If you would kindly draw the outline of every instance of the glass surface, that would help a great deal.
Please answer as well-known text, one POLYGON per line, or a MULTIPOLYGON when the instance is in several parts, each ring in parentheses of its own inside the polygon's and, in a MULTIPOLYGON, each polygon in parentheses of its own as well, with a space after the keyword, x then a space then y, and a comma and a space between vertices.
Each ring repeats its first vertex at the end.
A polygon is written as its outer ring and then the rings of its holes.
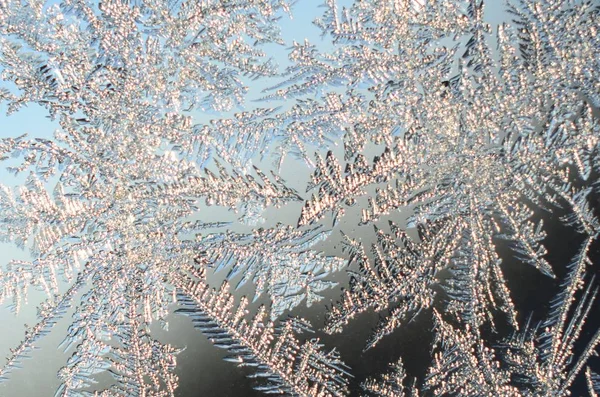
POLYGON ((518 1, 510 2, 402 0, 91 1, 87 0, 0 2, 0 353, 7 358, 0 368, 0 396, 256 396, 268 393, 309 396, 594 396, 600 393, 600 319, 597 299, 599 266, 600 154, 600 3, 596 1, 518 1))

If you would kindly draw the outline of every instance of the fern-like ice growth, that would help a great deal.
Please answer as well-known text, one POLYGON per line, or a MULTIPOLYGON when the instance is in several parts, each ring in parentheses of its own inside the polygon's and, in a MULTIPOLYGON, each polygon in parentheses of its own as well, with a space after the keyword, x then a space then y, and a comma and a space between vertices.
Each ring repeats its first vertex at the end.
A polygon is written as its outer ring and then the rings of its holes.
MULTIPOLYGON (((569 272, 558 295, 553 301, 547 320, 539 325, 532 328, 529 322, 510 337, 492 346, 486 340, 480 328, 472 328, 469 321, 465 322, 457 318, 446 320, 442 314, 434 309, 434 329, 433 358, 421 387, 427 395, 440 396, 478 396, 487 395, 510 396, 568 396, 574 381, 600 344, 600 331, 593 329, 591 335, 584 335, 583 330, 594 303, 597 291, 594 284, 594 278, 585 282, 588 249, 591 241, 587 239, 569 267, 569 272)), ((378 381, 370 380, 362 386, 373 395, 389 395, 394 392, 403 395, 406 384, 404 367, 400 361, 392 366, 392 371, 378 381)), ((592 394, 597 381, 588 367, 585 374, 592 394)))
MULTIPOLYGON (((454 310, 477 327, 483 322, 493 322, 490 309, 501 309, 515 327, 517 314, 510 296, 497 247, 498 239, 508 240, 520 262, 531 265, 547 276, 556 277, 546 258, 547 250, 543 243, 547 233, 536 209, 566 207, 569 213, 564 220, 592 238, 598 233, 598 220, 588 204, 592 197, 591 187, 572 188, 575 178, 569 172, 570 167, 577 169, 578 184, 586 184, 592 172, 598 151, 598 122, 594 116, 593 88, 597 83, 594 78, 581 80, 590 99, 577 99, 582 91, 571 85, 562 85, 541 65, 570 50, 556 47, 564 34, 546 32, 533 52, 529 51, 520 30, 523 18, 536 19, 537 33, 542 34, 541 21, 567 16, 570 23, 597 29, 597 6, 587 3, 581 5, 552 3, 544 12, 527 4, 517 9, 531 9, 519 17, 514 26, 502 25, 493 33, 485 19, 483 1, 457 2, 400 2, 392 4, 385 1, 358 2, 341 12, 332 1, 327 4, 326 17, 318 23, 338 44, 335 58, 329 58, 320 84, 327 85, 330 79, 340 79, 348 84, 348 94, 363 102, 362 112, 343 120, 349 131, 360 131, 363 138, 352 138, 345 168, 330 151, 324 160, 318 156, 310 187, 316 192, 305 204, 299 221, 300 225, 316 222, 331 211, 336 220, 360 197, 369 195, 367 207, 362 209, 362 223, 374 222, 399 210, 411 210, 408 225, 425 225, 443 221, 453 223, 451 235, 439 235, 440 240, 453 242, 454 251, 449 284, 454 310), (359 139, 386 145, 385 151, 370 164, 363 155, 355 151, 359 139)), ((590 74, 596 62, 577 57, 571 61, 590 74)), ((588 44, 574 34, 567 40, 588 51, 588 44)), ((302 84, 290 83, 289 93, 300 92, 302 84)))
POLYGON ((9 2, 0 3, 0 63, 3 81, 10 87, 1 95, 11 113, 33 102, 43 106, 60 123, 54 139, 1 138, 0 159, 12 162, 8 170, 16 175, 30 173, 20 188, 0 188, 0 239, 30 250, 32 261, 11 261, 0 275, 0 303, 11 301, 18 311, 32 286, 41 288, 49 298, 40 309, 39 323, 27 329, 24 341, 13 351, 1 373, 4 380, 22 362, 38 339, 47 333, 70 306, 76 309, 63 346, 74 354, 60 374, 60 395, 93 393, 98 372, 110 372, 117 383, 106 390, 106 394, 173 395, 178 383, 173 374, 175 350, 154 341, 147 330, 153 320, 165 321, 175 288, 166 281, 171 273, 185 272, 201 245, 188 239, 203 226, 192 226, 188 218, 205 206, 215 205, 244 212, 246 208, 276 206, 300 199, 276 174, 270 178, 258 169, 247 171, 249 157, 233 156, 227 168, 211 158, 237 147, 218 131, 211 131, 213 140, 203 139, 206 131, 193 124, 191 110, 226 111, 242 103, 247 90, 242 79, 274 75, 275 67, 256 46, 261 43, 280 42, 276 20, 290 5, 281 1, 243 1, 229 4, 226 9, 218 2, 102 2, 74 0, 56 4, 9 2), (62 278, 73 283, 65 292, 60 285, 62 278), (126 351, 138 352, 129 358, 126 351))
POLYGON ((376 228, 377 242, 373 244, 371 249, 374 259, 373 264, 361 244, 346 237, 345 248, 353 261, 359 264, 359 272, 351 272, 350 289, 346 291, 341 301, 329 311, 325 330, 330 333, 341 332, 344 326, 357 315, 371 309, 378 311, 390 309, 389 316, 383 319, 368 342, 366 348, 374 347, 384 336, 389 334, 423 310, 431 307, 435 293, 431 287, 438 282, 436 278, 438 271, 450 262, 448 254, 453 252, 450 241, 432 240, 433 235, 445 235, 452 225, 443 223, 436 228, 420 228, 420 243, 415 243, 392 222, 393 237, 376 228), (400 245, 394 237, 399 239, 400 245))
POLYGON ((589 367, 585 371, 588 388, 591 397, 597 397, 598 393, 600 393, 600 375, 597 374, 591 371, 589 367))
POLYGON ((356 316, 370 311, 385 312, 365 348, 385 343, 398 328, 433 312, 434 348, 425 379, 412 381, 399 360, 388 375, 363 383, 363 390, 379 396, 430 394, 437 395, 566 396, 584 375, 591 394, 598 393, 598 375, 592 357, 600 339, 600 331, 584 332, 596 307, 593 280, 584 289, 600 227, 597 204, 600 169, 600 55, 600 5, 590 0, 513 0, 502 6, 481 0, 325 0, 322 14, 313 21, 326 41, 290 40, 288 61, 281 70, 267 51, 284 43, 281 18, 292 12, 293 0, 59 0, 0 0, 0 102, 10 115, 30 105, 41 106, 58 127, 53 138, 0 137, 0 160, 15 179, 0 187, 0 241, 28 250, 31 259, 11 260, 0 271, 0 303, 21 311, 33 287, 46 295, 37 318, 0 370, 0 380, 6 381, 56 323, 68 314, 73 317, 62 345, 71 356, 60 371, 58 395, 175 395, 179 381, 174 372, 178 348, 159 342, 149 331, 156 320, 166 328, 166 319, 174 303, 218 346, 229 350, 228 361, 257 368, 253 376, 266 378, 263 392, 309 396, 342 396, 355 391, 337 351, 324 352, 318 339, 303 340, 298 334, 311 332, 305 319, 279 320, 283 313, 319 302, 339 282, 331 274, 350 266, 350 286, 326 315, 325 333, 347 332, 356 316), (558 211, 561 225, 585 241, 568 268, 545 322, 535 327, 523 324, 511 286, 512 265, 546 279, 560 279, 565 270, 552 260, 551 232, 558 211), (266 303, 251 320, 246 297, 236 307, 228 283, 247 288, 266 303), (335 242, 342 228, 343 253, 325 253, 322 242, 335 242), (214 291, 204 274, 225 279, 222 288, 214 291), (99 374, 110 375, 111 384, 96 384, 99 374), (492 23, 495 11, 504 11, 502 23, 492 23), (283 218, 297 208, 297 222, 283 218), (358 229, 344 228, 358 215, 358 229), (507 324, 514 337, 504 338, 507 324), (282 178, 291 169, 299 175, 282 178))
POLYGON ((309 249, 314 245, 326 239, 329 234, 316 229, 300 231, 279 224, 276 228, 264 230, 260 229, 254 231, 251 235, 231 233, 205 236, 198 239, 204 251, 195 259, 215 269, 230 268, 225 280, 231 280, 241 275, 235 289, 244 285, 251 279, 255 288, 255 300, 266 292, 272 302, 271 313, 272 319, 278 318, 281 314, 296 307, 305 299, 308 307, 323 298, 319 293, 338 284, 325 278, 330 274, 346 267, 346 261, 341 258, 326 256, 309 249))
POLYGON ((390 365, 391 369, 390 373, 383 374, 379 380, 369 379, 362 384, 362 387, 369 395, 381 397, 419 397, 419 390, 413 386, 406 386, 407 383, 406 378, 407 376, 401 358, 397 362, 390 365))
POLYGON ((335 350, 326 353, 321 350, 322 346, 316 338, 302 343, 296 338, 295 333, 310 331, 310 326, 306 321, 298 319, 289 319, 276 328, 272 322, 267 320, 268 314, 264 305, 250 321, 246 320, 248 300, 243 297, 235 310, 235 298, 227 292, 229 288, 226 282, 218 291, 200 281, 182 280, 178 283, 182 294, 177 299, 183 307, 177 311, 191 317, 195 326, 208 336, 215 345, 228 350, 231 355, 224 358, 241 366, 255 367, 255 372, 251 377, 265 378, 266 384, 255 387, 269 394, 275 393, 303 396, 342 396, 347 394, 347 382, 348 370, 335 350))

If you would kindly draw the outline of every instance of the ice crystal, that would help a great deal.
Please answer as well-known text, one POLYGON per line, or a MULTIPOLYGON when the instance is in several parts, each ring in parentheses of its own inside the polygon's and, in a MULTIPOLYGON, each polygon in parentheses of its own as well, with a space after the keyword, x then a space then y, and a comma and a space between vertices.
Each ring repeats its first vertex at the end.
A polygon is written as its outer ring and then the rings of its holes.
POLYGON ((216 346, 226 349, 233 355, 224 358, 241 366, 255 367, 257 372, 251 376, 265 378, 268 384, 256 388, 267 393, 288 394, 303 396, 339 396, 347 394, 346 368, 335 350, 328 353, 323 353, 318 339, 312 339, 301 344, 293 334, 305 331, 311 332, 310 325, 303 319, 289 319, 276 329, 270 321, 266 322, 267 313, 265 308, 261 307, 251 321, 246 320, 248 300, 243 298, 234 312, 234 297, 227 292, 229 288, 226 281, 218 292, 201 282, 188 281, 180 287, 183 294, 179 298, 184 307, 178 311, 192 317, 196 327, 209 336, 211 340, 216 346))
POLYGON ((334 286, 335 282, 324 279, 329 273, 340 270, 346 266, 346 262, 340 258, 324 256, 308 249, 320 241, 326 239, 329 233, 310 230, 298 231, 289 226, 278 225, 276 228, 267 230, 258 229, 251 235, 244 234, 238 235, 230 233, 204 236, 199 239, 204 251, 195 259, 219 270, 225 267, 229 268, 229 272, 225 279, 230 280, 242 274, 236 288, 242 287, 250 278, 255 286, 256 299, 266 290, 272 302, 271 313, 272 320, 278 317, 285 311, 292 309, 305 299, 308 307, 323 298, 317 293, 334 286))
MULTIPOLYGON (((376 228, 377 242, 371 247, 375 262, 373 267, 362 245, 352 240, 345 243, 351 259, 359 263, 360 271, 352 274, 350 287, 339 304, 332 308, 328 313, 327 332, 341 332, 344 325, 357 315, 372 308, 378 311, 384 310, 395 304, 390 312, 390 316, 380 323, 372 337, 368 342, 367 347, 372 347, 384 336, 392 332, 409 317, 414 317, 420 311, 431 307, 435 293, 430 287, 436 283, 434 276, 438 270, 449 264, 448 252, 452 252, 451 245, 445 245, 441 242, 429 243, 427 234, 421 234, 421 243, 415 244, 396 225, 392 224, 393 236, 387 234, 376 228), (394 237, 399 237, 403 245, 396 243, 394 237)), ((422 228, 423 233, 432 233, 433 229, 427 230, 422 228)), ((436 233, 443 233, 443 228, 439 229, 436 233)))
MULTIPOLYGON (((421 388, 435 396, 455 395, 460 396, 480 396, 487 395, 510 396, 555 396, 568 395, 567 391, 589 357, 600 343, 600 330, 594 330, 576 359, 573 359, 575 346, 583 336, 582 332, 596 296, 597 290, 590 282, 584 290, 584 272, 590 240, 584 243, 583 249, 569 266, 569 274, 560 293, 553 302, 553 308, 547 320, 532 329, 529 323, 520 331, 495 346, 489 346, 480 329, 471 328, 469 324, 453 324, 443 319, 441 314, 434 310, 434 350, 433 360, 421 388), (577 294, 580 289, 579 303, 573 307, 577 294), (571 310, 573 315, 568 321, 567 314, 571 310)), ((376 395, 410 395, 404 392, 408 384, 402 360, 392 366, 392 372, 384 375, 380 381, 370 380, 362 385, 364 389, 376 395)), ((594 385, 593 374, 588 369, 587 376, 592 394, 594 385)), ((419 390, 412 387, 413 394, 419 390)))
POLYGON ((0 159, 15 178, 0 187, 0 241, 29 251, 31 259, 10 260, 0 271, 0 302, 19 312, 27 303, 32 287, 44 293, 36 325, 26 327, 25 338, 10 353, 0 375, 5 382, 61 319, 72 316, 61 347, 71 355, 59 373, 58 395, 165 396, 177 394, 176 358, 183 347, 164 343, 151 330, 156 321, 166 330, 169 313, 183 314, 218 347, 228 350, 225 360, 253 370, 250 377, 265 378, 254 387, 264 393, 309 396, 342 396, 357 391, 338 349, 325 349, 321 340, 336 341, 336 336, 321 335, 297 313, 306 310, 307 318, 341 281, 340 272, 348 267, 349 286, 327 312, 324 334, 346 333, 365 312, 378 312, 381 320, 363 346, 367 355, 413 323, 433 321, 432 351, 421 375, 413 374, 394 350, 390 372, 362 382, 363 391, 376 396, 567 396, 583 383, 593 397, 600 392, 596 354, 599 341, 593 252, 598 244, 598 177, 600 170, 600 4, 590 0, 514 0, 502 5, 480 0, 326 0, 313 23, 323 34, 323 43, 286 39, 279 30, 301 5, 289 0, 104 0, 0 0, 0 101, 11 115, 29 105, 41 106, 58 127, 52 139, 22 135, 0 139, 0 159), (550 284, 555 279, 556 298, 526 321, 510 268, 550 284), (577 243, 552 246, 552 232, 567 229, 577 243), (287 43, 288 61, 281 69, 268 51, 287 43), (568 266, 555 259, 558 249, 572 250, 581 243, 568 266), (341 236, 341 249, 325 247, 341 236), (107 374, 113 383, 98 383, 107 374), (240 290, 252 298, 234 296, 240 290))
MULTIPOLYGON (((493 347, 487 345, 479 329, 473 329, 468 324, 454 325, 443 319, 441 314, 434 310, 435 325, 434 356, 422 388, 435 396, 455 395, 460 396, 555 396, 568 395, 567 390, 586 361, 600 342, 600 331, 595 329, 577 359, 573 360, 574 348, 581 338, 586 319, 590 313, 597 291, 590 282, 585 288, 577 305, 572 307, 577 292, 583 288, 584 267, 587 257, 589 239, 571 264, 568 279, 558 297, 554 300, 552 313, 545 322, 531 329, 529 324, 506 340, 493 347), (567 321, 566 313, 572 310, 573 316, 567 321)), ((401 361, 392 366, 393 372, 384 375, 380 381, 370 380, 362 385, 364 389, 376 395, 409 395, 403 392, 407 384, 405 371, 401 361)), ((587 369, 587 378, 590 385, 590 393, 594 392, 594 375, 587 369)), ((412 388, 413 393, 418 393, 418 389, 412 388)))

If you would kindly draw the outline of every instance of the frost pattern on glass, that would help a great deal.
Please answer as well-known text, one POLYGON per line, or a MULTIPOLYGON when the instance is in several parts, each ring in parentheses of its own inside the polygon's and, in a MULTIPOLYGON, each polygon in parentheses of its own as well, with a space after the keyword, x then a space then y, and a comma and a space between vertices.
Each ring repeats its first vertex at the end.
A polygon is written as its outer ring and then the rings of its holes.
MULTIPOLYGON (((552 303, 551 313, 545 321, 533 327, 528 320, 521 330, 494 346, 488 346, 480 330, 455 319, 445 320, 441 314, 434 310, 434 329, 433 360, 421 387, 428 395, 439 396, 453 395, 458 396, 492 395, 505 396, 554 396, 565 395, 577 375, 600 342, 600 330, 594 330, 589 338, 582 333, 597 293, 590 282, 585 287, 583 268, 587 259, 588 239, 582 251, 569 266, 569 274, 561 292, 552 303), (583 351, 574 359, 574 346, 583 341, 583 351), (578 302, 574 306, 577 290, 584 290, 578 302), (573 316, 568 320, 566 313, 573 310, 573 316)), ((410 389, 402 362, 392 365, 393 371, 382 376, 380 380, 370 379, 362 385, 364 389, 378 395, 409 395, 405 391, 419 392, 413 384, 410 389)), ((594 394, 594 376, 588 368, 587 375, 590 394, 594 394)))
POLYGON ((250 321, 246 320, 248 300, 243 297, 234 311, 235 298, 228 293, 229 287, 226 281, 219 290, 212 289, 202 281, 204 275, 200 274, 199 281, 183 281, 179 298, 183 308, 177 311, 191 317, 194 325, 209 337, 215 346, 226 349, 232 354, 224 359, 242 366, 254 367, 257 372, 254 377, 264 378, 268 383, 255 388, 269 394, 286 394, 302 396, 341 396, 347 394, 347 368, 335 350, 325 353, 321 351, 322 346, 317 338, 301 343, 294 335, 301 332, 312 332, 309 323, 301 319, 292 318, 284 321, 280 327, 274 328, 273 322, 267 320, 267 311, 263 305, 250 321))
POLYGON ((55 395, 174 396, 180 381, 174 371, 181 347, 160 342, 150 331, 156 321, 166 330, 168 313, 182 313, 218 347, 228 350, 226 360, 256 370, 251 377, 266 378, 255 388, 269 394, 340 396, 353 393, 355 382, 337 350, 325 348, 306 319, 286 315, 325 300, 346 268, 350 279, 348 287, 327 309, 324 334, 343 334, 363 312, 377 311, 381 319, 363 346, 367 352, 424 316, 433 322, 431 360, 421 380, 404 369, 409 357, 394 357, 390 372, 359 381, 365 394, 379 396, 568 396, 576 382, 586 385, 590 396, 600 395, 598 352, 596 265, 590 255, 599 245, 600 99, 600 4, 587 0, 513 0, 502 6, 505 21, 492 25, 483 0, 326 0, 314 23, 323 33, 324 43, 285 42, 279 29, 301 4, 285 0, 189 1, 167 0, 64 0, 59 2, 0 0, 0 100, 10 115, 31 104, 40 105, 59 126, 53 139, 18 137, 0 139, 0 158, 18 186, 0 185, 0 239, 30 252, 32 260, 10 260, 0 272, 0 302, 19 312, 33 287, 47 297, 38 309, 38 319, 0 369, 0 380, 7 382, 46 334, 69 313, 69 328, 60 347, 72 354, 58 374, 61 384, 55 395), (546 320, 536 324, 522 313, 506 269, 511 264, 535 271, 538 278, 555 278, 559 292, 546 311, 546 320), (580 248, 568 265, 553 262, 549 222, 571 230, 580 248), (274 45, 288 45, 289 64, 282 72, 267 52, 274 45), (286 166, 310 180, 305 187, 283 178, 286 166), (325 254, 323 244, 341 239, 341 254, 325 254), (114 383, 99 388, 96 376, 105 373, 114 383), (278 219, 278 213, 297 209, 294 220, 278 219), (236 298, 233 293, 244 288, 252 298, 236 298), (258 98, 250 94, 254 86, 265 89, 258 98), (257 300, 264 304, 254 314, 250 308, 257 300))
POLYGON ((292 227, 279 225, 273 229, 256 229, 252 235, 228 233, 222 234, 209 234, 198 239, 204 250, 195 259, 211 268, 215 267, 217 271, 225 267, 229 269, 226 280, 230 280, 241 275, 241 279, 237 282, 236 289, 241 287, 251 279, 255 287, 255 301, 266 291, 271 300, 271 319, 274 320, 286 311, 292 309, 305 300, 308 307, 322 299, 320 292, 337 284, 325 278, 329 273, 346 268, 346 261, 340 258, 326 256, 307 249, 328 237, 330 233, 311 229, 299 231, 292 227))

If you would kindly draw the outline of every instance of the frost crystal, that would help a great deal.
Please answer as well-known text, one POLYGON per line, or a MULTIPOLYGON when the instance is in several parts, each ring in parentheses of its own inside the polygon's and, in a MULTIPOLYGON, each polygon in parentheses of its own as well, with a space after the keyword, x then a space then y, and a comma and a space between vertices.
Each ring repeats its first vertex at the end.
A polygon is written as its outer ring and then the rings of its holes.
POLYGON ((0 302, 18 313, 26 307, 34 289, 44 294, 35 326, 26 326, 24 339, 9 354, 0 374, 5 383, 59 321, 69 324, 61 346, 70 356, 59 373, 58 396, 172 396, 178 392, 176 361, 183 346, 172 346, 152 331, 156 322, 166 331, 170 313, 184 314, 216 346, 228 351, 225 360, 252 369, 256 390, 271 394, 340 396, 364 392, 376 396, 562 396, 600 393, 599 332, 596 275, 598 268, 600 140, 600 3, 589 0, 512 0, 504 4, 474 0, 326 0, 313 23, 324 39, 320 42, 284 34, 294 11, 315 5, 287 0, 104 0, 0 0, 0 103, 10 115, 30 106, 41 107, 58 127, 53 138, 11 134, 0 139, 0 161, 10 175, 0 187, 0 241, 27 250, 30 259, 10 259, 0 267, 0 302), (419 373, 394 348, 387 352, 392 371, 353 381, 342 340, 367 312, 376 312, 381 319, 363 345, 366 356, 416 323, 433 322, 431 353, 419 373), (347 273, 349 284, 327 310, 324 327, 314 332, 307 319, 321 308, 314 303, 330 300, 347 273), (541 301, 547 288, 556 290, 555 298, 530 309, 532 296, 541 301), (277 64, 271 50, 287 44, 288 60, 277 64), (519 286, 519 274, 540 287, 532 294, 519 286), (574 254, 568 266, 559 258, 574 254))

